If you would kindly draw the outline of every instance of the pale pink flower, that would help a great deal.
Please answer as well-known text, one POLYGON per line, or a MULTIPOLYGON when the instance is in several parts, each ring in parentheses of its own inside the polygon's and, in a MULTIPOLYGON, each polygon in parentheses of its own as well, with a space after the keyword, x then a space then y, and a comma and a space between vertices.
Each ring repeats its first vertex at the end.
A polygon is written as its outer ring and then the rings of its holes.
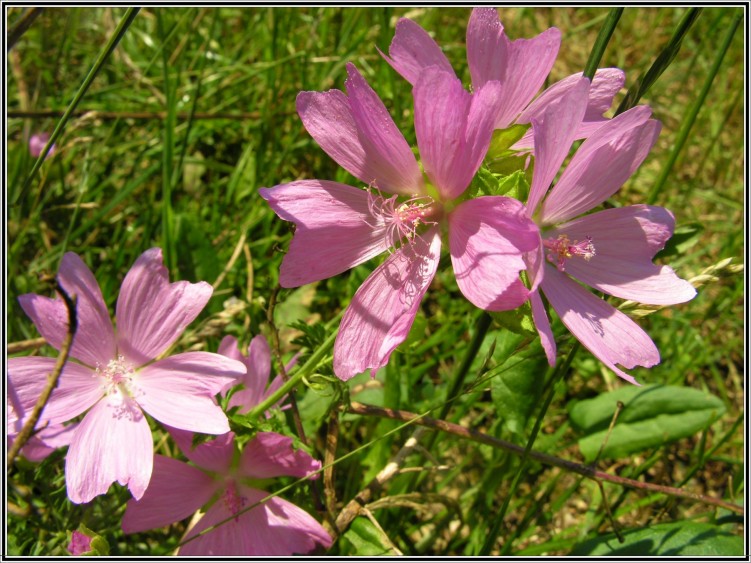
MULTIPOLYGON (((556 59, 561 41, 561 32, 553 26, 532 39, 509 40, 495 8, 474 8, 471 14, 467 29, 466 40, 467 57, 473 89, 477 90, 490 81, 498 81, 501 86, 499 109, 494 125, 495 129, 504 129, 514 124, 529 124, 533 118, 540 122, 548 105, 559 99, 575 85, 583 73, 578 73, 565 78, 546 89, 536 100, 531 101, 543 85, 556 59)), ((421 26, 403 17, 397 22, 395 35, 389 47, 389 56, 382 54, 392 67, 414 86, 424 69, 435 66, 455 76, 454 70, 439 46, 421 26)), ((575 125, 577 139, 585 138, 606 121, 602 114, 610 108, 614 96, 622 88, 626 75, 618 68, 604 68, 596 71, 589 93, 587 109, 581 121, 575 125)), ((512 148, 519 151, 531 149, 533 145, 532 133, 528 131, 512 148)))
POLYGON ((260 191, 280 218, 296 223, 295 235, 281 265, 280 282, 283 287, 294 287, 337 275, 388 250, 391 254, 361 285, 344 315, 334 348, 334 373, 344 381, 369 368, 375 370, 385 365, 394 349, 406 338, 423 297, 437 270, 441 247, 441 225, 447 226, 452 263, 460 290, 473 304, 489 310, 513 309, 527 299, 528 291, 518 277, 525 264, 521 254, 533 249, 540 241, 520 202, 506 197, 484 197, 457 203, 483 161, 489 145, 500 93, 499 83, 491 81, 470 95, 457 78, 435 67, 422 73, 413 90, 415 130, 426 181, 414 155, 380 99, 353 65, 348 64, 347 94, 338 90, 299 93, 296 109, 309 133, 334 160, 370 188, 365 190, 330 181, 300 180, 260 191))
MULTIPOLYGON (((29 140, 29 151, 32 157, 37 158, 40 156, 50 137, 49 133, 44 132, 32 135, 29 140)), ((53 143, 46 157, 47 159, 54 154, 56 147, 53 143)))
MULTIPOLYGON (((635 107, 614 118, 594 132, 580 147, 553 188, 548 190, 576 137, 576 126, 587 109, 587 79, 581 79, 572 90, 547 108, 543 121, 532 120, 535 150, 535 167, 528 203, 528 213, 539 225, 542 242, 537 252, 528 255, 529 271, 541 281, 539 287, 564 324, 588 350, 622 378, 636 384, 634 378, 618 368, 615 363, 629 369, 638 366, 650 367, 660 362, 659 353, 649 336, 626 315, 585 289, 577 280, 609 295, 648 304, 666 305, 684 302, 695 296, 696 290, 668 266, 653 264, 652 259, 674 232, 674 216, 661 206, 637 205, 609 209, 583 215, 612 196, 642 163, 655 143, 661 128, 660 122, 650 118, 652 110, 647 106, 635 107)), ((555 364, 555 342, 539 291, 530 295, 534 321, 550 364, 555 364)))
POLYGON ((187 533, 178 555, 256 556, 307 554, 318 546, 329 548, 333 540, 319 523, 304 510, 277 496, 253 507, 269 494, 256 488, 257 481, 280 476, 305 477, 319 470, 322 464, 303 451, 293 449, 292 439, 275 433, 259 432, 243 449, 240 455, 235 456, 235 435, 231 432, 192 448, 192 433, 172 430, 172 434, 180 448, 193 465, 160 455, 155 456, 152 481, 142 498, 128 502, 121 526, 125 533, 134 533, 166 526, 184 519, 203 507, 207 511, 187 533), (197 534, 213 526, 218 526, 202 536, 197 534))
MULTIPOLYGON (((135 498, 140 498, 147 486, 152 472, 153 450, 152 436, 144 411, 162 423, 187 430, 211 434, 223 434, 229 430, 227 418, 213 396, 246 372, 241 363, 213 353, 189 352, 155 360, 167 350, 201 311, 212 294, 212 287, 206 283, 169 282, 160 249, 154 248, 141 255, 123 280, 116 311, 117 334, 114 329, 99 287, 92 273, 75 253, 65 253, 57 279, 67 293, 76 295, 78 327, 70 355, 79 362, 66 362, 57 387, 44 409, 40 423, 59 424, 86 413, 73 434, 66 460, 66 484, 69 498, 76 503, 88 502, 97 495, 105 493, 114 480, 127 486, 135 498)), ((32 407, 53 369, 55 357, 12 357, 8 362, 9 377, 24 410, 32 407)), ((19 296, 21 306, 50 345, 59 349, 67 331, 67 310, 63 301, 33 294, 19 296)))

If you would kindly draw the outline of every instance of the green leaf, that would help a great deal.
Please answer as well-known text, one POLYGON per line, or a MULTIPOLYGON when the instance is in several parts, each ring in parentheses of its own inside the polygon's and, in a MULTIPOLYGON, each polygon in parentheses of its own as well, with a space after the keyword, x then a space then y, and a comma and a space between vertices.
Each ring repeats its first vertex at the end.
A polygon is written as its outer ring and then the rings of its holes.
POLYGON ((482 166, 475 175, 465 193, 467 195, 467 199, 471 199, 477 197, 489 195, 493 195, 493 191, 497 187, 498 181, 495 175, 482 166))
POLYGON ((537 333, 532 316, 529 300, 516 309, 510 311, 496 312, 489 312, 493 319, 502 327, 514 333, 528 335, 526 334, 536 335, 537 333))
POLYGON ((570 555, 582 556, 586 555, 603 556, 738 556, 744 555, 744 539, 739 535, 735 535, 716 525, 695 522, 680 521, 654 525, 647 528, 622 531, 625 542, 620 544, 613 533, 582 542, 574 547, 570 555))
POLYGON ((341 538, 351 545, 354 550, 351 554, 362 556, 373 555, 386 555, 393 554, 391 549, 386 542, 382 532, 369 520, 364 517, 357 517, 352 522, 349 528, 341 538))
POLYGON ((528 124, 517 124, 505 129, 499 130, 495 130, 492 136, 486 158, 492 160, 504 155, 510 148, 513 145, 522 138, 531 125, 528 124))
POLYGON ((725 406, 719 398, 695 389, 673 386, 652 385, 642 387, 628 386, 575 404, 570 413, 572 425, 585 435, 578 442, 586 462, 594 460, 603 442, 618 402, 622 402, 624 406, 602 452, 602 458, 620 458, 642 450, 688 437, 704 429, 725 412, 725 406))

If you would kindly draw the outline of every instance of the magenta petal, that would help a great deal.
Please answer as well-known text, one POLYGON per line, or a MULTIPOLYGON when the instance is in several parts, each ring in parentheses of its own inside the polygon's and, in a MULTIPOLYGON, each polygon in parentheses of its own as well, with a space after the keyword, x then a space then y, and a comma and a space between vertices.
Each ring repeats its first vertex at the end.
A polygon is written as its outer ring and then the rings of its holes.
POLYGON ((467 58, 473 85, 476 89, 491 80, 502 80, 506 75, 509 60, 509 42, 505 35, 503 26, 495 8, 474 8, 472 12, 468 23, 466 39, 467 58))
POLYGON ((148 485, 152 473, 153 451, 151 431, 145 417, 134 401, 114 395, 102 400, 91 409, 79 424, 66 457, 66 480, 68 496, 73 503, 85 503, 106 492, 114 481, 128 487, 134 498, 141 498, 148 485))
POLYGON ((261 479, 284 476, 304 477, 317 471, 321 468, 321 462, 314 459, 304 451, 295 449, 291 438, 271 432, 260 432, 244 448, 240 463, 240 473, 244 476, 261 479))
POLYGON ((534 323, 540 337, 542 346, 550 366, 555 366, 556 362, 556 353, 557 351, 556 344, 549 320, 540 296, 539 292, 536 291, 530 294, 530 301, 534 323))
POLYGON ((212 440, 200 443, 194 447, 193 443, 194 433, 168 426, 168 431, 186 457, 200 468, 220 474, 228 474, 233 457, 235 434, 231 432, 221 435, 212 440))
POLYGON ((345 313, 339 329, 334 348, 334 373, 341 379, 345 381, 369 368, 375 370, 385 365, 394 349, 406 338, 413 322, 421 301, 435 274, 440 256, 440 235, 437 228, 432 228, 395 252, 369 276, 357 291, 345 313))
MULTIPOLYGON (((206 529, 216 526, 213 530, 185 543, 180 549, 179 556, 278 556, 310 553, 318 544, 328 548, 331 544, 331 539, 319 523, 304 511, 291 503, 278 498, 271 498, 263 504, 246 511, 234 518, 226 502, 221 499, 212 505, 201 520, 186 535, 186 539, 193 538, 206 529)), ((265 492, 242 486, 237 492, 243 506, 252 506, 267 496, 265 492)))
POLYGON ((600 127, 580 147, 543 204, 540 213, 540 219, 545 224, 552 225, 572 218, 593 208, 615 193, 645 159, 658 137, 661 127, 660 122, 648 119, 652 111, 646 106, 637 106, 612 119, 600 127))
MULTIPOLYGON (((104 394, 104 380, 87 367, 71 362, 66 362, 56 387, 42 412, 40 425, 48 421, 52 424, 61 423, 75 418, 97 402, 104 394)), ((54 369, 56 358, 36 357, 14 357, 8 360, 8 377, 14 388, 20 404, 25 411, 30 412, 33 408, 47 383, 47 377, 54 369)))
MULTIPOLYGON (((98 284, 91 271, 76 254, 70 252, 63 255, 58 276, 60 283, 69 295, 76 295, 77 299, 76 310, 78 327, 74 337, 71 356, 93 367, 99 362, 105 364, 115 356, 115 340, 112 324, 98 284)), ((67 332, 68 322, 67 308, 61 298, 51 299, 33 294, 19 296, 19 301, 23 309, 32 320, 42 336, 55 348, 59 349, 67 332)))
POLYGON ((247 372, 242 381, 244 388, 235 392, 228 403, 229 408, 239 406, 241 414, 247 412, 253 407, 260 403, 263 398, 264 392, 268 383, 271 370, 271 351, 267 341, 262 335, 257 335, 252 340, 249 346, 247 358, 242 359, 247 368, 247 372))
POLYGON ((169 284, 167 268, 163 266, 161 248, 152 248, 141 255, 127 274, 123 282, 117 304, 116 315, 118 334, 118 350, 132 363, 137 366, 155 358, 169 347, 198 315, 211 297, 213 290, 206 281, 194 284, 184 281, 169 284))
POLYGON ((666 241, 672 236, 674 225, 673 215, 666 208, 643 205, 610 209, 587 215, 560 226, 545 235, 554 238, 564 233, 572 240, 584 240, 587 236, 592 239, 596 254, 590 260, 572 259, 566 261, 565 267, 568 274, 597 289, 614 296, 654 305, 669 305, 688 301, 696 295, 696 291, 690 283, 678 277, 670 266, 653 264, 652 260, 655 254, 664 247, 666 241))
POLYGON ((568 153, 574 140, 577 128, 583 117, 586 108, 589 80, 585 78, 581 78, 561 97, 548 105, 539 124, 535 118, 532 123, 535 151, 535 166, 527 206, 528 211, 531 215, 535 213, 568 153))
POLYGON ((301 180, 269 189, 263 187, 260 192, 280 218, 295 223, 296 229, 289 251, 284 257, 280 273, 280 282, 283 287, 295 287, 337 275, 380 254, 389 248, 393 241, 386 236, 387 226, 383 220, 372 213, 370 208, 371 196, 367 191, 334 182, 311 180, 301 180))
POLYGON ((127 534, 163 527, 187 518, 209 501, 219 484, 204 472, 183 462, 160 455, 155 455, 152 476, 145 493, 139 500, 129 499, 122 521, 122 529, 127 534))
POLYGON ((230 335, 227 335, 222 339, 216 353, 237 361, 244 362, 245 359, 240 352, 238 342, 236 338, 230 335))
POLYGON ((634 378, 615 366, 616 363, 628 369, 638 366, 651 367, 660 362, 659 352, 650 338, 635 322, 609 304, 595 296, 551 265, 547 265, 541 287, 546 297, 565 325, 578 340, 595 356, 618 375, 631 383, 638 384, 634 378))
POLYGON ((403 77, 414 86, 417 82, 422 71, 431 66, 436 66, 442 70, 453 75, 454 71, 450 63, 443 53, 438 45, 423 28, 411 20, 401 17, 396 24, 395 34, 389 47, 389 56, 382 54, 385 60, 403 77))
POLYGON ((490 82, 473 94, 468 93, 457 78, 432 66, 424 71, 413 90, 415 110, 415 131, 425 171, 439 192, 443 201, 457 198, 468 186, 485 156, 492 136, 495 113, 498 107, 500 88, 497 82, 490 82))
POLYGON ((226 416, 213 397, 227 386, 245 373, 245 366, 241 363, 217 354, 205 352, 188 352, 160 360, 141 369, 135 383, 141 391, 135 398, 143 409, 160 422, 181 429, 210 434, 221 434, 230 431, 226 416))
POLYGON ((497 196, 487 196, 465 201, 449 214, 449 243, 453 268, 460 289, 467 299, 475 305, 486 310, 499 311, 514 309, 527 300, 529 292, 520 279, 519 272, 527 268, 522 253, 533 251, 540 243, 537 227, 526 215, 525 207, 515 199, 497 196))

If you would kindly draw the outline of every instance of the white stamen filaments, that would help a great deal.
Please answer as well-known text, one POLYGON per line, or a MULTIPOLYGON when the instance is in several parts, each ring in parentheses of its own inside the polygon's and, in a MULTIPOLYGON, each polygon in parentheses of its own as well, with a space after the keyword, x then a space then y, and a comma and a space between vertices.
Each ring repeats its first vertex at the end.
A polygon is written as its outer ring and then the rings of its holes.
POLYGON ((547 257, 549 261, 556 265, 558 270, 562 272, 565 271, 565 261, 570 258, 577 256, 589 261, 596 253, 592 238, 588 236, 583 240, 571 242, 567 235, 563 234, 554 239, 545 239, 542 244, 549 250, 547 257))
POLYGON ((103 369, 99 363, 96 367, 96 373, 104 378, 105 393, 108 395, 118 395, 124 398, 132 398, 136 396, 138 390, 133 384, 133 380, 135 373, 133 366, 125 361, 124 356, 118 354, 117 358, 109 361, 103 369))
POLYGON ((391 247, 398 248, 404 239, 410 242, 419 237, 418 228, 423 225, 436 225, 437 221, 432 220, 440 212, 440 208, 430 196, 417 196, 403 202, 397 201, 398 196, 394 195, 389 198, 385 198, 379 193, 375 197, 369 188, 368 191, 368 202, 370 214, 387 226, 385 235, 391 247))

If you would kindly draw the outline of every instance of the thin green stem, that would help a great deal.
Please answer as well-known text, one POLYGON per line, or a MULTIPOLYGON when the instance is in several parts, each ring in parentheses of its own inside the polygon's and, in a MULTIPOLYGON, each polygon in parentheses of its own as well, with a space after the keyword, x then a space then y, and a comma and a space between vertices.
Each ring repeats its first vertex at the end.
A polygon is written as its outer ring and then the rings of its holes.
POLYGON ((654 204, 666 181, 686 141, 700 110, 703 106, 713 81, 719 70, 730 45, 735 32, 743 18, 743 14, 738 12, 729 28, 722 45, 718 52, 713 64, 702 88, 694 103, 687 112, 683 120, 667 162, 663 168, 660 176, 653 186, 647 198, 647 204, 654 204))
POLYGON ((586 64, 583 75, 592 80, 609 41, 623 12, 624 8, 620 7, 616 7, 611 9, 596 39, 586 64))
POLYGON ((12 203, 16 203, 25 193, 34 179, 51 148, 60 137, 65 126, 80 102, 110 55, 114 50, 137 15, 140 9, 131 7, 127 9, 125 14, 119 23, 114 33, 100 53, 91 69, 51 135, 20 190, 13 199, 12 203))

